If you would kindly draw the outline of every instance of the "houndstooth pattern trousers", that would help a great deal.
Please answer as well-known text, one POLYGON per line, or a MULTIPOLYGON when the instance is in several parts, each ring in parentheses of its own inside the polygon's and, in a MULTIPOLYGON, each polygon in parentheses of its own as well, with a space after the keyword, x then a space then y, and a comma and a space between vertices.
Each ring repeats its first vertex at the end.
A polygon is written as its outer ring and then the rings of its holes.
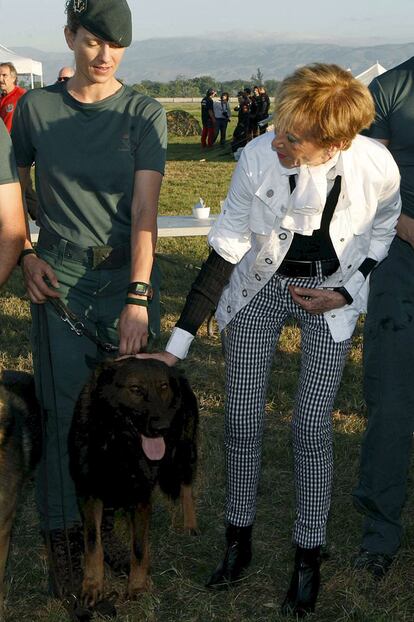
POLYGON ((225 329, 226 385, 225 438, 227 476, 226 501, 226 518, 229 523, 238 526, 247 526, 253 523, 256 511, 256 499, 260 473, 265 401, 270 372, 278 339, 283 326, 289 318, 294 318, 301 329, 301 367, 292 422, 296 500, 297 511, 292 540, 306 549, 325 543, 327 519, 330 505, 333 469, 332 430, 332 410, 351 340, 335 343, 323 315, 311 315, 293 302, 287 286, 318 287, 324 277, 298 278, 286 278, 275 274, 247 306, 241 309, 225 329))

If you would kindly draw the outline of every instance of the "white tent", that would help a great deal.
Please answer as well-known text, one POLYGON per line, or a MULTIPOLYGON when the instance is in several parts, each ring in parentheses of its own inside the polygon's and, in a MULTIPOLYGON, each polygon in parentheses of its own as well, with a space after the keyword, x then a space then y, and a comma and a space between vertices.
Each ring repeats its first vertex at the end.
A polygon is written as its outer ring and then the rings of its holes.
POLYGON ((378 61, 376 63, 363 72, 356 76, 357 79, 367 86, 368 86, 373 79, 387 71, 378 61))
POLYGON ((16 70, 19 75, 25 75, 29 76, 31 88, 34 88, 34 76, 39 76, 41 85, 43 87, 43 70, 41 61, 36 61, 30 58, 26 58, 19 55, 0 44, 0 62, 11 62, 15 66, 16 70))

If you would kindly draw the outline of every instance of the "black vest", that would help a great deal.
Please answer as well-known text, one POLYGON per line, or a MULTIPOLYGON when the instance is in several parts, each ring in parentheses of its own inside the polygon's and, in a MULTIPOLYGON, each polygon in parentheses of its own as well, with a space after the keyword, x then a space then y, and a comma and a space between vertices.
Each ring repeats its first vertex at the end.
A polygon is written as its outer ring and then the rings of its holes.
MULTIPOLYGON (((329 228, 332 217, 335 210, 341 189, 341 176, 337 175, 335 179, 334 184, 327 198, 323 211, 320 229, 314 230, 311 236, 306 236, 295 232, 293 240, 285 259, 301 261, 334 259, 338 259, 329 234, 329 228)), ((291 194, 296 187, 295 175, 290 175, 289 179, 291 194)))

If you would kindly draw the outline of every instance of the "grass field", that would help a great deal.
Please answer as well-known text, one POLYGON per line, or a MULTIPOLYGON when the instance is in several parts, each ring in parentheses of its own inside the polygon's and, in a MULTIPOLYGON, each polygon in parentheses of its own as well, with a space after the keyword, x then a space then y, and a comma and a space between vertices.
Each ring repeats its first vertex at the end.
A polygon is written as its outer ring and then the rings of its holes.
MULTIPOLYGON (((117 604, 119 622, 274 622, 280 621, 279 608, 290 577, 292 552, 290 541, 294 510, 290 421, 299 366, 300 339, 296 327, 288 326, 284 331, 276 355, 270 385, 258 511, 254 534, 254 559, 245 580, 236 588, 226 593, 212 593, 204 588, 205 581, 222 555, 224 480, 223 451, 223 364, 219 336, 208 337, 203 327, 184 368, 198 396, 201 414, 199 471, 196 488, 200 533, 199 537, 189 537, 180 532, 180 513, 159 496, 154 503, 151 537, 152 559, 152 590, 135 602, 128 602, 123 596, 127 580, 107 576, 107 590, 119 592, 117 604)), ((414 620, 414 497, 410 481, 410 494, 404 516, 405 536, 400 554, 388 577, 378 586, 368 576, 353 573, 349 563, 358 548, 361 519, 352 507, 351 492, 357 477, 360 442, 365 423, 361 383, 361 328, 359 324, 334 411, 335 476, 332 509, 329 524, 328 558, 322 565, 322 586, 315 621, 401 622, 414 620)), ((47 596, 46 568, 33 499, 33 482, 28 482, 23 493, 13 537, 7 576, 7 609, 10 622, 59 622, 69 618, 60 604, 47 596)), ((225 194, 234 165, 230 155, 216 146, 206 154, 200 150, 199 138, 171 140, 160 206, 161 214, 189 214, 194 203, 202 196, 216 213, 225 194)), ((164 343, 176 319, 196 270, 186 265, 199 266, 207 252, 205 239, 161 239, 158 249, 163 277, 162 302, 164 343)), ((0 367, 31 370, 31 359, 29 345, 30 315, 19 273, 17 270, 0 294, 1 334, 0 367)))

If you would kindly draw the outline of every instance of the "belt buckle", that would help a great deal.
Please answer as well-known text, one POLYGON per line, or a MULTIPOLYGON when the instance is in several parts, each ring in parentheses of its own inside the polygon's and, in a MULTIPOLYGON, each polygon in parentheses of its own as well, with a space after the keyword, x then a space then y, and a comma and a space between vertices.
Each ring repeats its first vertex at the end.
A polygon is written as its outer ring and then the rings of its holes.
POLYGON ((109 246, 102 246, 98 247, 91 247, 92 257, 92 270, 97 268, 110 257, 113 248, 109 246))
POLYGON ((299 277, 309 278, 313 276, 313 261, 301 260, 293 260, 295 266, 294 270, 296 277, 301 278, 299 277))

